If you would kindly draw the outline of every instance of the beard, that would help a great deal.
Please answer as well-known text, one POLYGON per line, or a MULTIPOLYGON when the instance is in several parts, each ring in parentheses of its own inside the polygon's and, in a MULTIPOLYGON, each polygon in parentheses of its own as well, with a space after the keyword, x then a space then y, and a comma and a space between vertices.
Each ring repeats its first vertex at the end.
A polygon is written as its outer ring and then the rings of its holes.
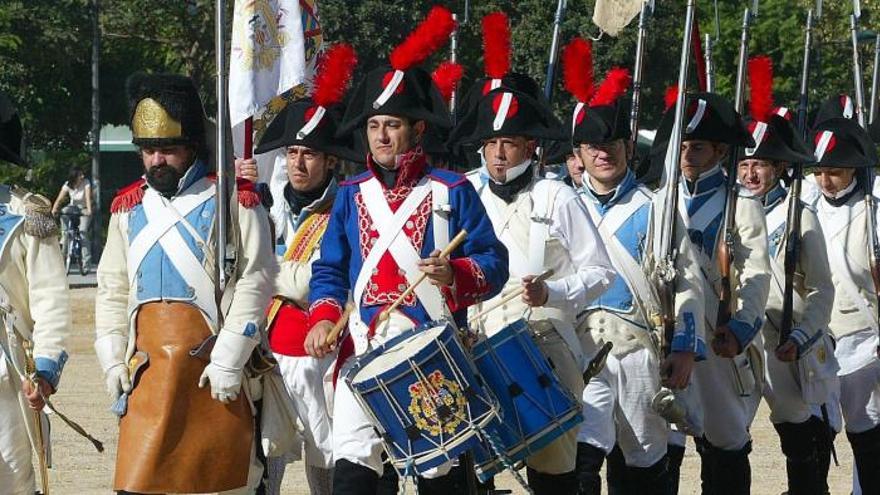
POLYGON ((183 173, 168 165, 160 165, 150 168, 146 173, 146 181, 151 187, 164 196, 168 197, 172 196, 177 192, 181 178, 183 177, 183 173))

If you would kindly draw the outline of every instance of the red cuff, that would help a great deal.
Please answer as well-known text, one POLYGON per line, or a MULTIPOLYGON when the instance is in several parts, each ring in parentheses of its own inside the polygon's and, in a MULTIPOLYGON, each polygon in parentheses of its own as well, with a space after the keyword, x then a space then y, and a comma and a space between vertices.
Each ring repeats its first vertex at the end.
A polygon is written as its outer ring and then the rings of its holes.
POLYGON ((342 306, 336 301, 332 299, 326 298, 315 301, 310 307, 309 326, 310 328, 322 321, 329 321, 335 324, 342 316, 343 310, 342 306))
POLYGON ((482 270, 471 258, 458 258, 449 261, 453 271, 453 285, 441 288, 451 312, 462 310, 481 301, 483 297, 488 293, 489 287, 482 270))

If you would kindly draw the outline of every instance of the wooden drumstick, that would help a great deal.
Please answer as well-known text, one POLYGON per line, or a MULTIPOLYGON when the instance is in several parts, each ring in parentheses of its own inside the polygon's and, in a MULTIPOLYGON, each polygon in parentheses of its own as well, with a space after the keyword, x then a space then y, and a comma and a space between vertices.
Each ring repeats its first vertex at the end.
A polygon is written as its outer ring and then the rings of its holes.
MULTIPOLYGON (((378 315, 378 321, 383 322, 389 318, 391 313, 415 290, 415 288, 427 278, 427 273, 422 273, 416 281, 411 285, 389 306, 378 315)), ((467 237, 467 231, 462 229, 439 254, 440 258, 448 257, 467 237)))
POLYGON ((342 315, 328 334, 325 340, 325 345, 334 345, 342 331, 346 326, 350 315, 354 307, 353 303, 347 303, 342 315))
MULTIPOLYGON (((468 319, 469 325, 491 312, 524 293, 525 289, 524 287, 520 287, 506 295, 498 302, 474 315, 474 316, 468 319)), ((536 283, 545 281, 554 274, 554 270, 552 268, 545 271, 533 279, 532 283, 536 283)))

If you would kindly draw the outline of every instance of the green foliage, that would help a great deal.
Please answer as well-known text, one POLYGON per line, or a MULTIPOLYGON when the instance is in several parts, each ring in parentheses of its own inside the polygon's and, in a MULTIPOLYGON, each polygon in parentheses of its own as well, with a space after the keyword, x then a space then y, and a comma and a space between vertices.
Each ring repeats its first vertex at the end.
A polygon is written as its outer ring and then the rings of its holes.
MULTIPOLYGON (((27 149, 42 151, 29 157, 36 166, 35 179, 58 185, 72 164, 84 165, 91 124, 91 0, 5 0, 0 3, 0 88, 17 102, 25 128, 27 149)), ((215 105, 214 23, 216 0, 104 0, 101 4, 101 114, 103 123, 126 124, 129 119, 124 80, 134 71, 185 73, 195 79, 209 110, 215 105)), ((326 40, 352 42, 360 56, 356 76, 386 61, 389 51, 406 36, 434 3, 443 4, 462 15, 464 0, 317 0, 326 40)), ((557 2, 550 0, 472 0, 469 22, 460 28, 458 58, 466 67, 465 87, 482 74, 481 18, 488 12, 503 8, 512 20, 514 53, 513 70, 529 73, 542 85, 545 79, 557 2)), ((799 90, 806 8, 814 6, 814 0, 763 0, 751 33, 750 52, 768 54, 774 61, 776 102, 795 106, 799 90)), ((661 113, 664 89, 677 79, 685 1, 660 0, 649 24, 643 93, 643 126, 655 126, 661 113)), ((832 94, 853 91, 849 27, 850 1, 824 2, 823 18, 817 23, 810 100, 813 106, 832 94)), ((713 48, 718 92, 732 97, 742 16, 747 0, 718 0, 720 37, 713 48)), ((635 19, 616 39, 605 35, 594 43, 595 74, 599 81, 612 65, 633 67, 637 28, 635 19)), ((569 0, 560 36, 563 45, 576 35, 596 37, 599 31, 591 21, 594 0, 569 0)), ((880 31, 880 0, 862 0, 862 29, 880 31)), ((700 26, 703 33, 714 33, 714 1, 698 0, 700 26)), ((574 104, 557 79, 552 100, 559 115, 565 117, 574 104)), ((873 69, 873 43, 863 43, 860 49, 866 89, 873 69)), ((449 56, 448 45, 426 64, 431 68, 449 56)), ((0 181, 19 176, 22 171, 0 168, 0 181)), ((231 22, 233 1, 226 0, 227 17, 231 22)))

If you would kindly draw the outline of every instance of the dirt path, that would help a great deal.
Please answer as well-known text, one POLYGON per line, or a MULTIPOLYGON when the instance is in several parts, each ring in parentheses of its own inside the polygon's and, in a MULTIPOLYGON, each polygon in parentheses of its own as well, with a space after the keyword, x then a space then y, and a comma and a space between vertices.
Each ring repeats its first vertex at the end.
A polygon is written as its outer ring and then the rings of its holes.
MULTIPOLYGON (((51 471, 51 489, 54 494, 86 495, 110 493, 110 488, 116 451, 116 426, 114 418, 108 410, 110 402, 105 392, 102 375, 92 347, 94 336, 94 289, 77 289, 72 291, 74 314, 74 333, 70 347, 70 358, 55 402, 62 411, 80 423, 95 436, 104 441, 106 449, 103 454, 97 453, 88 442, 78 436, 57 420, 53 421, 54 443, 54 467, 51 471)), ((768 412, 763 405, 753 426, 754 448, 751 458, 753 477, 753 494, 774 495, 785 491, 785 467, 777 436, 767 418, 768 412)), ((830 482, 833 494, 841 495, 850 493, 852 462, 851 452, 844 438, 838 435, 837 446, 842 466, 831 469, 830 482)), ((693 444, 689 444, 683 467, 680 494, 699 494, 699 459, 693 448, 693 444)), ((288 467, 283 494, 308 494, 301 464, 296 463, 288 467)), ((498 488, 510 488, 519 493, 509 475, 505 475, 498 481, 498 488)))

